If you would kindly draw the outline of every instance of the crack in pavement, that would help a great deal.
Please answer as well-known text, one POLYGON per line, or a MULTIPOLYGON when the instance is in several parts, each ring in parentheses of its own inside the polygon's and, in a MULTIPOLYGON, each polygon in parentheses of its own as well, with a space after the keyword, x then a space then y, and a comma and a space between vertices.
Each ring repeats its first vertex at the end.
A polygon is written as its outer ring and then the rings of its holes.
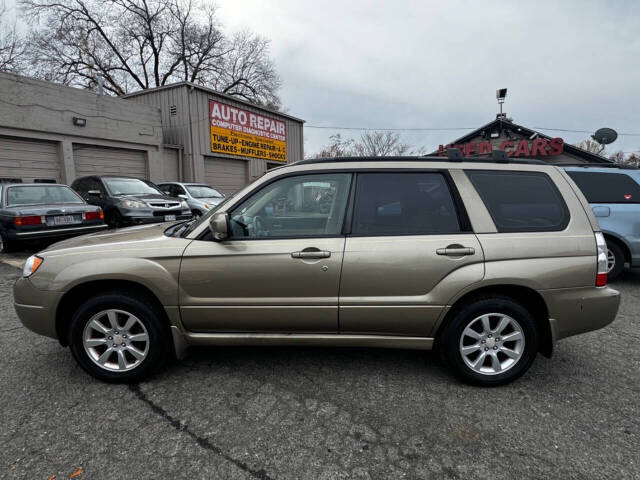
POLYGON ((132 384, 127 387, 137 396, 137 398, 149 406, 153 412, 159 415, 164 419, 174 428, 179 431, 187 433, 190 437, 194 439, 200 447, 213 452, 219 456, 232 463, 242 470, 250 474, 254 477, 260 480, 276 480, 275 478, 268 475, 264 469, 257 470, 252 468, 244 462, 234 458, 227 454, 219 447, 213 444, 206 438, 200 436, 188 428, 188 426, 172 416, 162 407, 151 400, 141 389, 139 384, 132 384))

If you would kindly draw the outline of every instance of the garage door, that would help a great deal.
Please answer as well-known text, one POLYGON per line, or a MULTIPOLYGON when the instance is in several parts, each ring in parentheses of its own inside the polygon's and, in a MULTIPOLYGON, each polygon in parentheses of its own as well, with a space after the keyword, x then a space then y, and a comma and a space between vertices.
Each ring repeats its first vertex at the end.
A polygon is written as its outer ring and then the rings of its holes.
POLYGON ((61 183, 61 171, 58 159, 57 142, 46 142, 20 139, 12 137, 0 137, 0 178, 19 178, 26 182, 38 179, 54 180, 61 183))
POLYGON ((146 155, 145 151, 78 145, 74 145, 74 153, 75 173, 77 177, 92 175, 118 175, 129 176, 146 179, 148 178, 146 162, 146 155))
POLYGON ((216 158, 214 159, 205 159, 204 163, 205 179, 206 183, 219 190, 223 193, 228 195, 234 193, 245 186, 248 182, 248 161, 216 158))

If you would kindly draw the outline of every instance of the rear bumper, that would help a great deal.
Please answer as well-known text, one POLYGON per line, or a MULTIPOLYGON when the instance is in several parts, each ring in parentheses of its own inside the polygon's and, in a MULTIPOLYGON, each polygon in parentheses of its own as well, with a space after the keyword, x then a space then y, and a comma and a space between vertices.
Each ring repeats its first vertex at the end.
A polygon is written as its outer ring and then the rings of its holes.
POLYGON ((74 236, 97 232, 108 229, 107 224, 100 224, 96 225, 85 225, 73 227, 49 228, 45 228, 41 230, 19 231, 14 230, 7 232, 8 238, 12 240, 18 240, 37 239, 63 237, 74 236))
POLYGON ((551 320, 550 324, 554 341, 574 335, 600 329, 612 323, 617 314, 620 302, 620 292, 607 287, 584 287, 579 288, 544 290, 539 292, 546 302, 551 320))

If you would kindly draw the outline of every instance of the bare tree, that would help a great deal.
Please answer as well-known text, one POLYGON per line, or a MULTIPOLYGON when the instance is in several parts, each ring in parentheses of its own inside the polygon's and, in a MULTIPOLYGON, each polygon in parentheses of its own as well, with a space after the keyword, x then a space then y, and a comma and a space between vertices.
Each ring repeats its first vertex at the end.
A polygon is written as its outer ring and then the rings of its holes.
POLYGON ((366 157, 375 156, 388 156, 419 155, 425 153, 423 148, 415 149, 411 145, 401 142, 400 134, 394 132, 382 131, 364 132, 358 141, 349 138, 345 139, 339 134, 331 135, 329 144, 325 146, 318 152, 311 157, 314 158, 341 157, 348 156, 366 157))
POLYGON ((245 31, 230 38, 222 32, 214 7, 208 3, 199 4, 192 0, 20 0, 23 10, 33 26, 32 39, 30 43, 31 63, 34 75, 50 80, 91 89, 95 88, 99 74, 103 76, 106 91, 118 95, 179 81, 187 81, 204 85, 251 102, 276 108, 280 106, 278 92, 280 80, 269 56, 269 41, 245 31))
POLYGON ((8 20, 8 10, 4 1, 0 2, 0 71, 19 72, 22 70, 25 53, 25 42, 18 32, 15 23, 11 24, 8 20))
POLYGON ((587 139, 583 141, 576 144, 575 146, 582 149, 594 154, 601 155, 605 155, 605 146, 591 139, 587 139))
POLYGON ((633 152, 626 156, 624 151, 618 151, 610 155, 609 158, 611 160, 615 163, 622 166, 627 166, 640 167, 640 150, 637 152, 633 152))

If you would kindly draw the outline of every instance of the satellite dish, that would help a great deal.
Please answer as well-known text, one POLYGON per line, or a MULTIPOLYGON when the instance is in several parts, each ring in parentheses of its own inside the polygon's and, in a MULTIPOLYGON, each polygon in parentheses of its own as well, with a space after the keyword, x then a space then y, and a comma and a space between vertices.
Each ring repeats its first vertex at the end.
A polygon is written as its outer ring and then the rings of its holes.
POLYGON ((599 128, 592 137, 595 141, 602 145, 612 144, 617 138, 618 135, 616 131, 610 128, 599 128))

